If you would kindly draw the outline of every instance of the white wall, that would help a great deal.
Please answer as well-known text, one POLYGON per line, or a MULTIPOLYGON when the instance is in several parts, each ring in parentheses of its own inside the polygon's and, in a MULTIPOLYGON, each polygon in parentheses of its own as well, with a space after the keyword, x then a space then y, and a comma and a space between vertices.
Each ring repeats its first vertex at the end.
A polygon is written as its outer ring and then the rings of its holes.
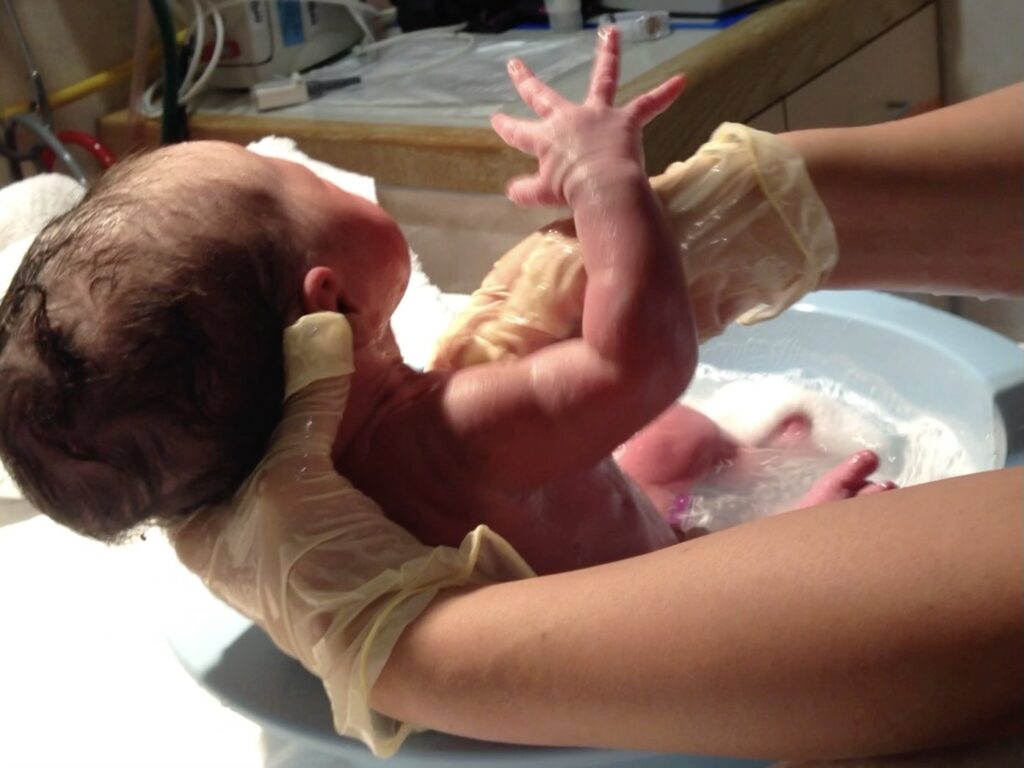
POLYGON ((1024 79, 1024 3, 1019 0, 939 0, 940 20, 945 92, 947 101, 951 103, 963 100, 1020 80, 1024 79))
MULTIPOLYGON (((1024 79, 1024 3, 1020 0, 939 0, 941 49, 943 60, 944 93, 947 103, 958 102, 1024 79)), ((1024 341, 1024 301, 962 299, 957 301, 957 310, 961 314, 1020 341, 1024 341)), ((1021 260, 1021 269, 1024 270, 1024 254, 1016 254, 1021 260)))

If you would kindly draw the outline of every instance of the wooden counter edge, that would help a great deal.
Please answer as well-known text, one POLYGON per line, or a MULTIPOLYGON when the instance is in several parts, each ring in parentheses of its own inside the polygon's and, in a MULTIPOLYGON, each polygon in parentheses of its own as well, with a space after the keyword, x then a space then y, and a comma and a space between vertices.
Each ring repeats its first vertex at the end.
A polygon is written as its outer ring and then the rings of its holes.
POLYGON ((646 72, 623 87, 619 97, 625 101, 678 73, 688 73, 688 86, 682 97, 649 127, 644 139, 648 170, 657 174, 669 163, 689 157, 722 121, 747 121, 930 4, 934 0, 783 0, 754 14, 707 41, 646 72))
MULTIPOLYGON (((624 101, 679 72, 688 72, 688 90, 678 102, 648 128, 644 138, 649 172, 658 173, 670 162, 687 158, 722 121, 748 120, 931 2, 927 0, 784 0, 769 6, 623 86, 620 97, 624 101)), ((322 121, 278 117, 207 114, 194 115, 190 120, 190 138, 246 143, 268 135, 290 136, 310 156, 393 185, 468 192, 498 193, 509 177, 532 170, 535 161, 505 146, 489 129, 322 121)), ((125 110, 100 119, 100 137, 120 155, 140 146, 156 146, 159 133, 157 120, 133 126, 125 110)))

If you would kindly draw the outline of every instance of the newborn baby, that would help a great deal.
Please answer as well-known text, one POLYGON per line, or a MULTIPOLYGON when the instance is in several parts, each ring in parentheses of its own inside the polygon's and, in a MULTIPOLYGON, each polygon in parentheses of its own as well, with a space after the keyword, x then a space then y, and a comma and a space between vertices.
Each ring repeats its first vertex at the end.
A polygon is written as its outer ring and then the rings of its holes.
MULTIPOLYGON (((674 405, 647 430, 636 432, 668 408, 693 376, 697 345, 677 241, 642 169, 640 129, 679 95, 681 80, 672 80, 621 109, 611 107, 618 60, 616 36, 602 36, 589 97, 582 106, 565 102, 517 62, 509 69, 522 96, 543 118, 535 124, 498 117, 495 126, 508 142, 541 158, 541 175, 514 184, 513 199, 570 204, 586 273, 579 336, 488 365, 420 374, 403 364, 388 323, 410 273, 407 245, 394 222, 377 206, 342 192, 295 163, 258 156, 234 145, 202 142, 176 146, 119 165, 74 210, 45 229, 26 257, 0 309, 0 450, 29 500, 59 521, 91 536, 114 541, 145 521, 174 519, 229 496, 256 465, 280 416, 282 392, 281 332, 302 314, 326 310, 344 313, 353 331, 355 376, 332 452, 336 469, 382 506, 390 518, 427 543, 456 545, 471 526, 483 522, 504 536, 538 573, 575 568, 649 551, 678 540, 667 520, 696 476, 737 449, 696 413, 674 405), (631 483, 610 456, 623 443, 622 465, 634 476, 631 483)), ((808 503, 878 488, 865 482, 874 467, 866 456, 843 465, 813 492, 808 503)))
MULTIPOLYGON (((582 299, 577 332, 483 364, 420 372, 404 365, 388 323, 409 277, 408 249, 395 223, 378 207, 326 183, 302 166, 225 144, 200 142, 165 149, 116 166, 76 209, 48 226, 29 251, 0 307, 0 453, 28 498, 51 517, 88 535, 111 541, 154 519, 172 528, 180 557, 226 599, 269 630, 277 643, 325 681, 339 731, 363 737, 382 755, 397 748, 409 726, 386 723, 368 708, 369 692, 397 635, 441 587, 576 568, 649 551, 678 541, 673 525, 695 480, 718 464, 742 460, 743 449, 697 413, 672 404, 693 376, 697 353, 696 329, 751 309, 734 301, 734 286, 749 288, 756 264, 714 273, 691 306, 677 238, 643 170, 639 131, 678 96, 683 82, 676 78, 621 108, 612 107, 619 62, 615 30, 601 34, 589 95, 582 105, 567 103, 515 61, 509 74, 540 121, 494 120, 501 137, 540 158, 540 173, 514 183, 509 194, 519 201, 569 204, 584 269, 573 279, 582 299), (482 522, 506 539, 473 531, 482 522), (463 545, 426 552, 421 543, 463 545), (286 390, 283 335, 290 354, 286 390)), ((882 489, 867 481, 873 457, 855 455, 811 490, 807 503, 882 489)), ((796 419, 781 424, 772 442, 798 439, 807 426, 796 419)))

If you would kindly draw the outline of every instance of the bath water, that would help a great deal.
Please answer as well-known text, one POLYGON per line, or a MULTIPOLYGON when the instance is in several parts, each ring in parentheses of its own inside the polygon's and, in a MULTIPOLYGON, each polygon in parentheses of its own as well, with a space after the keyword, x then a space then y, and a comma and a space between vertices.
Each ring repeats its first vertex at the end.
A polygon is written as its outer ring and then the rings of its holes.
POLYGON ((840 382, 806 375, 799 369, 769 374, 730 371, 701 363, 694 381, 680 401, 706 414, 740 442, 754 448, 744 452, 735 465, 720 468, 696 488, 687 527, 714 531, 790 508, 820 476, 860 449, 874 450, 880 458, 880 469, 871 479, 878 481, 892 480, 902 487, 983 470, 957 437, 958 427, 926 412, 882 384, 872 381, 870 399, 840 382), (782 419, 796 412, 807 417, 811 423, 809 439, 794 447, 773 447, 763 444, 782 419))

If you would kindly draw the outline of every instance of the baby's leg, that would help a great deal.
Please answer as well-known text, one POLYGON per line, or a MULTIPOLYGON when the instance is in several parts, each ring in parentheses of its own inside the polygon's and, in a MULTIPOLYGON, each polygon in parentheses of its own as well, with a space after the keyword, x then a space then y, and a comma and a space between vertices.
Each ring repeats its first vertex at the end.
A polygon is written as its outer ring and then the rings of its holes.
MULTIPOLYGON (((724 432, 711 420, 699 412, 676 402, 616 452, 615 457, 621 469, 644 491, 661 514, 675 527, 681 527, 685 522, 690 502, 690 494, 695 485, 713 471, 742 472, 747 449, 724 432)), ((878 469, 878 457, 873 451, 865 450, 855 453, 819 479, 797 503, 796 509, 895 488, 894 483, 872 483, 867 478, 878 469)), ((757 447, 802 449, 808 445, 812 427, 811 421, 805 414, 797 412, 783 418, 757 447)))
POLYGON ((711 420, 699 412, 675 402, 654 420, 622 446, 615 454, 619 466, 647 495, 658 510, 673 525, 682 521, 673 519, 674 513, 684 514, 688 505, 688 496, 695 483, 716 468, 732 463, 738 456, 740 445, 725 433, 711 420))
POLYGON ((863 450, 857 452, 820 478, 812 487, 797 503, 795 509, 803 508, 862 495, 866 495, 896 488, 896 484, 889 481, 882 483, 869 482, 867 478, 878 469, 879 459, 875 451, 863 450))
MULTIPOLYGON (((867 479, 879 468, 879 459, 877 454, 870 450, 862 450, 853 454, 820 478, 796 504, 795 508, 811 507, 820 504, 892 489, 897 486, 893 482, 875 483, 867 479)), ((808 444, 811 436, 811 420, 804 414, 798 412, 783 418, 761 445, 763 447, 798 449, 808 444)))

